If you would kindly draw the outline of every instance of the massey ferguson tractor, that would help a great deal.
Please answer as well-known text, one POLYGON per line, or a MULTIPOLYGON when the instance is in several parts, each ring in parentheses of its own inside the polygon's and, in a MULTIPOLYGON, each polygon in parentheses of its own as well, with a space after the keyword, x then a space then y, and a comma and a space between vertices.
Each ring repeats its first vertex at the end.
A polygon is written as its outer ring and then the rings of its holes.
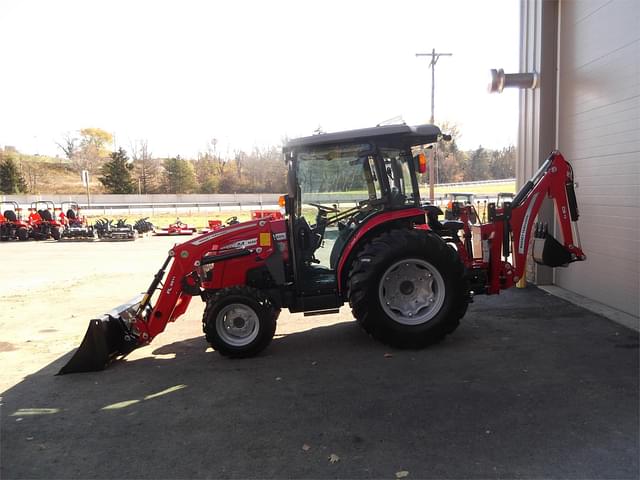
POLYGON ((147 344, 185 313, 193 296, 207 303, 202 321, 206 341, 221 354, 228 357, 252 357, 270 344, 281 308, 310 315, 334 313, 348 301, 357 322, 373 337, 393 347, 419 349, 438 342, 457 328, 474 294, 495 294, 514 285, 523 275, 531 242, 534 260, 554 268, 585 259, 576 234, 578 214, 572 168, 559 152, 552 152, 531 180, 527 182, 513 200, 499 208, 489 204, 488 223, 473 225, 468 219, 478 216, 473 205, 463 205, 458 220, 440 222, 434 206, 421 207, 417 176, 427 168, 422 148, 445 137, 435 125, 393 125, 294 139, 283 147, 288 173, 288 193, 280 199, 285 218, 267 218, 232 224, 174 246, 144 294, 92 321, 78 350, 59 373, 103 370, 109 362, 147 344), (556 240, 543 225, 533 225, 544 198, 554 201, 562 240, 556 240))

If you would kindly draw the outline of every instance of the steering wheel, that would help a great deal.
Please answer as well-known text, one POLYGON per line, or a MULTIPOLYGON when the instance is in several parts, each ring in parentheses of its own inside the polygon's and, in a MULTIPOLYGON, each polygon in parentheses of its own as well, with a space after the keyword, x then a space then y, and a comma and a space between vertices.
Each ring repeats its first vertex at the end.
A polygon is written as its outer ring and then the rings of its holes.
POLYGON ((310 205, 317 208, 320 212, 327 213, 338 213, 341 211, 336 207, 327 207, 323 205, 315 203, 307 202, 309 206, 310 205))
POLYGON ((237 216, 232 216, 225 220, 225 223, 228 225, 232 225, 240 223, 237 218, 237 216))

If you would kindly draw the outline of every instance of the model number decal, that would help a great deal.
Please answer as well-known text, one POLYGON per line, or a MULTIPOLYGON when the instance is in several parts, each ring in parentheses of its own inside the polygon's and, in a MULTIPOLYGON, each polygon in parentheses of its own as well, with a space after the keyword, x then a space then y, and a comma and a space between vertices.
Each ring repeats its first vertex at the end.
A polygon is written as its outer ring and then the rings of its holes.
POLYGON ((240 240, 223 246, 222 249, 244 248, 253 246, 257 245, 257 238, 254 238, 250 239, 240 240))
POLYGON ((200 245, 215 238, 241 230, 248 228, 256 227, 256 223, 251 223, 249 224, 236 227, 230 227, 232 228, 227 227, 213 233, 211 233, 201 238, 195 240, 190 243, 193 245, 200 245))
POLYGON ((167 295, 170 295, 173 289, 175 283, 176 277, 175 275, 171 277, 169 284, 169 286, 166 292, 167 295))
POLYGON ((535 193, 532 197, 531 201, 528 207, 524 217, 520 232, 520 235, 518 247, 518 253, 523 255, 526 243, 526 239, 529 232, 528 229, 529 220, 537 198, 540 193, 535 193))

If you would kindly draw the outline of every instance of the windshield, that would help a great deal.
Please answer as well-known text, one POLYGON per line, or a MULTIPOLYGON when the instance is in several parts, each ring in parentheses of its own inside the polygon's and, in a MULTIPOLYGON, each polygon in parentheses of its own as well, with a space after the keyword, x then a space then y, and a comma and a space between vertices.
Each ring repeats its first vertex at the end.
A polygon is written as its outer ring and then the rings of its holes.
POLYGON ((300 190, 300 202, 303 216, 307 217, 307 213, 311 214, 308 219, 313 223, 315 218, 315 209, 305 211, 311 202, 341 209, 354 206, 361 202, 380 198, 381 191, 378 179, 375 171, 373 158, 369 154, 372 148, 367 144, 358 144, 345 146, 329 147, 321 147, 298 153, 298 163, 297 177, 300 190))

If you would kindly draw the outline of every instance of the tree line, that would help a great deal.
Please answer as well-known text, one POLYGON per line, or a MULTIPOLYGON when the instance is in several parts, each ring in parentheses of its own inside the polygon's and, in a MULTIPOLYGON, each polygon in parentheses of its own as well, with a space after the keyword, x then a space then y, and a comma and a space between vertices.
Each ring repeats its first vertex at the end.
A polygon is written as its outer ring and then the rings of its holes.
MULTIPOLYGON (((180 156, 161 158, 154 156, 145 140, 132 141, 128 149, 121 147, 113 151, 113 135, 99 128, 86 128, 66 135, 57 144, 66 157, 63 164, 61 160, 56 166, 74 173, 86 170, 99 181, 105 192, 126 194, 139 193, 143 194, 166 193, 269 193, 286 191, 286 167, 282 158, 281 149, 277 147, 255 148, 249 152, 238 150, 224 156, 217 151, 217 140, 213 139, 193 158, 184 158, 180 156)), ((455 140, 461 135, 456 125, 443 125, 442 130, 452 134, 453 140, 439 142, 429 157, 436 164, 437 183, 451 183, 492 179, 511 178, 515 176, 515 146, 495 150, 480 147, 474 150, 460 150, 455 140)), ((17 152, 0 149, 0 193, 37 193, 31 171, 34 165, 27 161, 19 161, 17 152)), ((421 180, 428 180, 425 174, 421 180)))

